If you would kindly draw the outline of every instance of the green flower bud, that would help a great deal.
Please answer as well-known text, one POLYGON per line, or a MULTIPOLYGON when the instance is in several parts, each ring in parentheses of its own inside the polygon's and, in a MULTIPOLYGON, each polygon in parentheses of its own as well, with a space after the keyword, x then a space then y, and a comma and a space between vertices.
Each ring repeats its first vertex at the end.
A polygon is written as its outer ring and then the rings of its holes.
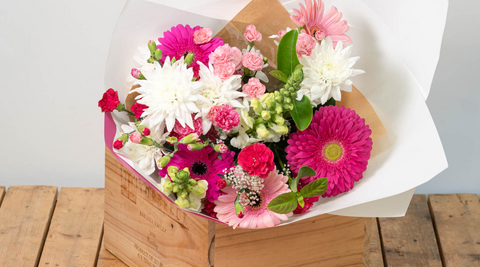
MULTIPOLYGON (((282 103, 284 101, 284 97, 283 96, 279 94, 279 95, 275 97, 275 100, 278 102, 282 103)), ((277 90, 276 92, 278 92, 277 90)))
POLYGON ((191 185, 196 185, 197 183, 197 181, 193 179, 191 179, 187 182, 191 185))
POLYGON ((188 183, 185 187, 185 189, 188 190, 186 191, 190 193, 193 189, 194 188, 190 185, 188 183))
POLYGON ((158 163, 158 167, 160 168, 164 168, 170 161, 171 157, 171 155, 167 155, 159 159, 157 163, 158 163))
POLYGON ((263 108, 259 99, 255 98, 254 97, 251 101, 251 105, 257 115, 259 115, 263 109, 263 108))
POLYGON ((171 179, 173 180, 176 175, 176 174, 178 171, 179 170, 178 167, 174 166, 170 166, 167 168, 167 172, 171 179))
POLYGON ((179 194, 178 194, 180 197, 186 199, 188 196, 188 192, 187 191, 183 191, 179 194))
POLYGON ((285 98, 285 103, 288 103, 286 104, 291 103, 292 103, 291 99, 289 98, 285 98))
POLYGON ((305 204, 303 196, 299 196, 297 200, 299 205, 303 208, 305 204))
MULTIPOLYGON (((176 176, 178 180, 182 183, 187 183, 189 181, 190 177, 190 173, 188 169, 189 168, 184 168, 176 173, 176 176)), ((179 189, 183 189, 183 186, 182 188, 179 189)))
POLYGON ((197 196, 201 195, 205 193, 205 189, 203 187, 196 185, 198 186, 194 186, 191 192, 195 195, 197 196))
POLYGON ((189 52, 185 58, 185 64, 186 62, 187 66, 190 66, 191 62, 192 63, 194 56, 194 55, 190 53, 189 52))
POLYGON ((237 201, 236 201, 234 206, 235 208, 236 215, 239 216, 241 212, 243 215, 244 211, 243 206, 237 201))
POLYGON ((268 63, 268 58, 267 57, 263 57, 264 64, 268 63))
POLYGON ((284 119, 281 115, 275 114, 273 117, 274 122, 279 125, 283 125, 285 120, 284 119))
POLYGON ((167 137, 166 136, 166 141, 171 144, 176 144, 178 141, 177 137, 171 136, 167 137))
POLYGON ((162 51, 159 49, 157 49, 154 53, 154 59, 158 61, 162 59, 162 51))
POLYGON ((142 139, 141 139, 139 143, 140 144, 150 146, 154 145, 154 141, 150 138, 146 137, 142 139))
POLYGON ((154 54, 157 49, 157 45, 156 45, 155 41, 151 40, 148 43, 148 47, 151 54, 151 55, 155 55, 154 54))
POLYGON ((202 143, 192 143, 187 145, 187 149, 191 151, 197 151, 202 149, 208 144, 202 143))
POLYGON ((150 57, 147 61, 148 63, 153 64, 155 62, 154 58, 150 57))
POLYGON ((191 144, 197 142, 199 139, 199 137, 197 133, 191 133, 180 140, 180 143, 185 144, 191 144))
POLYGON ((284 135, 288 133, 288 127, 285 125, 278 125, 276 124, 271 127, 270 128, 279 134, 284 135))
POLYGON ((250 74, 250 70, 248 68, 244 68, 244 74, 247 76, 251 75, 250 74))
POLYGON ((261 112, 261 117, 265 120, 267 121, 270 120, 271 116, 269 111, 264 110, 264 111, 261 112))
POLYGON ((116 107, 116 110, 120 111, 124 111, 125 109, 125 105, 121 103, 116 107))
POLYGON ((174 184, 173 187, 173 192, 176 193, 179 191, 178 185, 176 184, 174 184))
POLYGON ((175 199, 175 204, 179 206, 181 208, 187 208, 189 206, 189 202, 186 198, 178 197, 176 201, 175 199))
POLYGON ((125 142, 127 142, 128 138, 128 134, 126 133, 122 134, 118 139, 117 137, 117 140, 121 140, 125 142))
POLYGON ((283 110, 282 106, 278 105, 275 107, 275 112, 278 114, 282 114, 283 110))
POLYGON ((261 124, 257 127, 256 131, 257 135, 261 138, 264 139, 268 138, 268 137, 270 133, 266 128, 264 124, 261 124))
POLYGON ((174 64, 177 60, 174 56, 171 60, 171 64, 174 64))

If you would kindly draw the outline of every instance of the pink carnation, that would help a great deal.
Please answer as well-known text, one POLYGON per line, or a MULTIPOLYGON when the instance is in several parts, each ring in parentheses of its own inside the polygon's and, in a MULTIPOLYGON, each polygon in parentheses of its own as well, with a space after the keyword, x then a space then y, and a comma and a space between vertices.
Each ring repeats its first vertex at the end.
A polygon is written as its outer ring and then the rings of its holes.
POLYGON ((257 175, 262 178, 266 178, 269 172, 273 171, 275 169, 274 158, 273 152, 263 143, 255 143, 242 149, 238 155, 238 164, 250 175, 257 175))
POLYGON ((243 66, 253 71, 258 71, 262 70, 264 64, 262 56, 254 52, 248 52, 244 54, 242 58, 242 62, 243 66))
POLYGON ((244 84, 242 88, 242 92, 247 94, 249 98, 253 99, 254 98, 259 98, 263 95, 264 95, 266 89, 265 85, 262 84, 258 78, 250 78, 248 82, 249 83, 244 84))
POLYGON ((228 63, 230 62, 234 64, 236 70, 240 69, 242 67, 241 62, 242 64, 242 55, 241 51, 237 48, 235 47, 231 47, 227 44, 225 44, 225 45, 217 47, 214 52, 209 55, 209 62, 215 65, 219 64, 228 63))
POLYGON ((202 28, 200 29, 195 31, 193 37, 194 35, 194 40, 195 44, 203 44, 209 42, 212 38, 212 30, 209 28, 202 28))
POLYGON ((258 31, 256 29, 255 25, 248 25, 244 34, 244 37, 248 40, 246 41, 252 42, 256 41, 260 42, 262 39, 262 34, 258 31))
POLYGON ((220 106, 216 106, 212 107, 208 115, 208 119, 212 121, 214 126, 217 126, 227 132, 239 125, 240 119, 240 117, 236 110, 230 106, 228 105, 222 105, 220 106))
POLYGON ((187 125, 184 127, 177 121, 176 120, 172 133, 169 135, 177 137, 178 139, 179 140, 192 133, 196 133, 200 136, 202 134, 203 130, 203 124, 201 118, 194 119, 195 114, 194 116, 192 113, 192 117, 194 125, 194 129, 192 129, 187 125))
POLYGON ((298 37, 297 43, 296 45, 297 57, 300 58, 304 55, 306 56, 310 56, 312 52, 316 45, 316 41, 308 34, 304 33, 301 33, 298 37))
POLYGON ((235 72, 235 64, 232 62, 228 62, 224 63, 215 64, 213 73, 214 75, 219 77, 223 80, 226 80, 230 78, 235 72))

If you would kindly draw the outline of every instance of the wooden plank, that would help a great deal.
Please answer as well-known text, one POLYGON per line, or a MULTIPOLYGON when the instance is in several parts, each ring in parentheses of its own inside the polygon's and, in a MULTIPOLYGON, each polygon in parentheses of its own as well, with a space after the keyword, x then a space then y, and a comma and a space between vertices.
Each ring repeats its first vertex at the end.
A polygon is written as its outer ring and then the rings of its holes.
POLYGON ((428 206, 425 195, 414 195, 410 204, 408 211, 404 217, 394 218, 379 218, 380 233, 383 243, 383 250, 385 257, 385 262, 386 266, 437 266, 441 267, 442 263, 428 206))
POLYGON ((129 267, 126 265, 112 254, 108 251, 105 248, 104 244, 104 240, 102 240, 102 242, 98 258, 97 267, 129 267))
POLYGON ((215 249, 215 267, 256 266, 320 266, 324 267, 333 266, 362 266, 363 253, 365 218, 338 216, 326 214, 279 227, 260 229, 233 229, 229 226, 216 224, 215 249))
POLYGON ((377 218, 365 218, 365 232, 363 262, 363 267, 383 267, 384 265, 381 244, 378 227, 377 218))
POLYGON ((0 266, 37 266, 50 221, 55 205, 57 194, 57 187, 53 186, 11 186, 6 193, 4 200, 0 208, 0 266))
POLYGON ((480 204, 479 200, 475 194, 453 194, 451 195, 429 195, 429 203, 436 230, 443 261, 445 267, 456 266, 480 266, 480 204))
POLYGON ((95 266, 102 236, 103 227, 104 211, 103 205, 104 201, 104 188, 84 188, 62 187, 60 193, 56 208, 52 218, 51 224, 40 261, 39 266, 95 266))
POLYGON ((0 207, 3 200, 5 193, 5 188, 4 186, 0 186, 0 207))
POLYGON ((110 151, 106 148, 105 155, 105 223, 104 240, 106 249, 125 263, 130 266, 208 266, 209 262, 210 234, 210 221, 185 212, 159 194, 121 165, 110 151))

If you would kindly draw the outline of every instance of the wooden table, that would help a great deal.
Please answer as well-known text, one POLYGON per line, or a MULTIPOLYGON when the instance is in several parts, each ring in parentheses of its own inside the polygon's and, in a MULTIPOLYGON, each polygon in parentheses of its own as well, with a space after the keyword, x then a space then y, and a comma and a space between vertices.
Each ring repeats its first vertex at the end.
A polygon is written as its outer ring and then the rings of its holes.
MULTIPOLYGON (((0 266, 46 266, 50 267, 73 266, 126 266, 103 248, 102 242, 103 224, 103 210, 104 188, 78 188, 64 187, 59 191, 55 186, 13 186, 7 189, 0 187, 0 266)), ((364 255, 364 266, 480 266, 480 203, 476 194, 453 194, 451 195, 428 195, 415 195, 405 217, 397 218, 367 218, 364 255)))

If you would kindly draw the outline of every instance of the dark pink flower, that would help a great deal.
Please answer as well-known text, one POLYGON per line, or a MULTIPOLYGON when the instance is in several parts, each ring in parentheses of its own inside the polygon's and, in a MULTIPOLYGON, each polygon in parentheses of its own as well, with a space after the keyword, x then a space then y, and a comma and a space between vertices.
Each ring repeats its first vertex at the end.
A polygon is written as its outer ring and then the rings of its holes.
POLYGON ((204 201, 204 206, 203 210, 205 213, 207 215, 214 218, 217 218, 217 214, 214 210, 214 208, 217 206, 214 203, 207 200, 204 201))
POLYGON ((326 177, 328 178, 328 188, 326 192, 322 197, 336 196, 340 193, 345 192, 353 188, 355 182, 359 181, 363 176, 363 172, 366 170, 372 147, 371 131, 368 125, 365 125, 365 120, 359 117, 355 111, 343 107, 329 106, 325 106, 316 111, 312 119, 310 126, 304 131, 298 131, 289 135, 287 150, 287 159, 293 173, 296 174, 301 166, 308 166, 315 170, 318 176, 313 177, 306 177, 302 178, 302 182, 306 184, 316 179, 326 177))
POLYGON ((122 147, 123 149, 124 143, 122 140, 117 140, 113 143, 115 144, 113 145, 115 149, 120 150, 122 147))
POLYGON ((224 189, 227 185, 226 181, 223 179, 219 179, 217 182, 217 184, 220 189, 224 189))
POLYGON ((166 166, 159 171, 160 176, 164 177, 168 174, 167 170, 169 166, 175 166, 181 169, 186 167, 189 169, 192 179, 198 180, 202 179, 208 181, 208 188, 206 194, 207 199, 212 202, 218 198, 222 194, 218 185, 217 182, 220 178, 219 174, 225 175, 224 170, 229 169, 234 166, 234 152, 230 152, 219 154, 213 150, 212 146, 207 146, 200 150, 194 151, 189 151, 186 145, 178 144, 179 150, 174 155, 166 166), (221 160, 216 156, 220 154, 221 160))
POLYGON ((144 110, 148 108, 148 106, 143 104, 142 104, 137 103, 133 104, 130 111, 134 113, 136 118, 139 119, 140 119, 142 115, 144 110))
POLYGON ((240 122, 240 117, 238 113, 235 109, 228 105, 222 105, 220 106, 215 106, 211 108, 208 115, 208 119, 212 121, 213 125, 219 127, 223 130, 227 132, 234 128, 238 126, 240 122))
POLYGON ((120 102, 118 98, 118 92, 110 88, 103 95, 102 99, 98 102, 98 106, 101 108, 102 112, 111 112, 116 109, 120 102))
POLYGON ((202 133, 203 131, 202 124, 203 126, 202 119, 200 118, 195 119, 195 114, 191 114, 194 126, 194 129, 192 129, 187 125, 184 127, 177 121, 176 120, 172 133, 169 135, 177 137, 179 141, 180 140, 186 136, 192 133, 197 133, 199 137, 202 133))
POLYGON ((143 135, 148 136, 152 133, 151 132, 149 128, 144 128, 144 130, 142 132, 143 135))
POLYGON ((274 157, 273 153, 265 144, 261 143, 255 143, 242 149, 238 155, 238 164, 250 175, 256 175, 262 178, 266 178, 269 172, 274 170, 275 166, 274 161, 274 157))
POLYGON ((164 32, 163 38, 158 39, 160 43, 157 48, 162 50, 163 58, 159 61, 163 64, 165 62, 167 55, 171 60, 174 56, 177 60, 189 53, 193 54, 194 56, 193 60, 189 67, 193 69, 195 78, 200 78, 198 73, 200 68, 198 60, 208 67, 209 60, 209 56, 215 49, 223 44, 223 40, 219 37, 215 37, 203 44, 196 44, 194 40, 194 32, 203 28, 199 26, 197 26, 192 29, 189 25, 182 25, 180 24, 175 27, 172 27, 170 31, 164 32))

